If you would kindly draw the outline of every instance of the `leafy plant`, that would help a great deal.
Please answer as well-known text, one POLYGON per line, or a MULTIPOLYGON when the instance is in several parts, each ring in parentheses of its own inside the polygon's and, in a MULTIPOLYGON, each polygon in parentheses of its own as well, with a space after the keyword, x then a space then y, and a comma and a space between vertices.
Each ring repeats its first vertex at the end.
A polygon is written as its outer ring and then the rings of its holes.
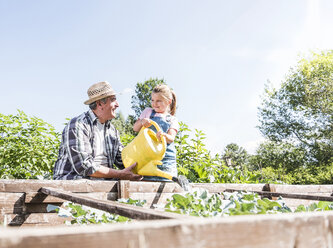
POLYGON ((53 126, 36 117, 29 117, 22 111, 18 110, 18 115, 6 115, 0 114, 0 178, 9 179, 13 178, 22 179, 51 178, 53 166, 57 158, 60 141, 60 134, 56 132, 53 126))
POLYGON ((65 225, 72 225, 77 224, 77 225, 100 224, 112 223, 125 222, 129 222, 131 219, 119 215, 111 214, 107 212, 81 205, 70 203, 72 202, 65 202, 63 207, 49 205, 48 208, 49 211, 54 211, 58 212, 58 217, 71 217, 71 221, 65 221, 65 225))
MULTIPOLYGON (((195 130, 193 135, 191 130, 185 123, 181 122, 180 125, 180 129, 175 141, 177 152, 177 162, 179 174, 187 177, 191 182, 202 183, 271 183, 277 181, 270 178, 264 178, 260 171, 250 171, 245 164, 247 154, 246 151, 237 146, 237 157, 234 153, 238 165, 234 166, 227 166, 223 158, 217 154, 214 156, 207 150, 204 142, 206 138, 205 134, 199 130, 195 130)), ((234 143, 230 148, 236 147, 234 143)))
MULTIPOLYGON (((68 225, 79 224, 79 225, 96 224, 116 223, 121 222, 129 222, 132 220, 126 217, 114 214, 108 213, 108 212, 89 207, 69 202, 65 202, 63 207, 60 207, 49 204, 47 208, 48 212, 54 211, 58 212, 58 216, 63 217, 71 217, 73 220, 69 221, 64 222, 68 225)), ((135 200, 128 198, 130 199, 118 199, 118 203, 119 202, 131 205, 140 206, 142 207, 146 202, 146 200, 135 200)))
POLYGON ((287 207, 281 198, 277 201, 272 201, 266 198, 262 199, 256 193, 236 192, 230 193, 224 192, 220 194, 211 194, 206 190, 197 190, 192 193, 188 193, 184 196, 179 194, 174 194, 171 200, 169 199, 164 209, 167 211, 194 216, 207 217, 253 214, 280 213, 287 212, 291 212, 291 208, 287 207))
MULTIPOLYGON (((224 192, 220 194, 211 194, 204 190, 201 189, 185 195, 175 194, 170 198, 165 206, 166 211, 194 216, 207 217, 239 215, 267 214, 286 213, 293 212, 285 203, 282 197, 275 201, 267 198, 261 199, 256 193, 240 192, 242 191, 232 193, 224 192)), ((293 211, 296 212, 324 211, 333 210, 333 203, 331 202, 319 201, 318 203, 314 203, 309 206, 300 205, 293 211)))

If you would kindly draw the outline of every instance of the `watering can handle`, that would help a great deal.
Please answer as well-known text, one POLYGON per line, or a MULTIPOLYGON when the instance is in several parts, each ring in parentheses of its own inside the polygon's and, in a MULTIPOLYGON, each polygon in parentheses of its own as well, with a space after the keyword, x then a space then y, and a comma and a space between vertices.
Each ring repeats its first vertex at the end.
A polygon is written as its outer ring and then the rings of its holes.
MULTIPOLYGON (((151 120, 149 120, 152 125, 156 128, 157 132, 162 131, 160 127, 155 121, 151 120)), ((164 146, 166 146, 166 141, 165 137, 162 137, 161 142, 163 145, 164 146)), ((143 126, 143 128, 147 128, 145 127, 143 126)))

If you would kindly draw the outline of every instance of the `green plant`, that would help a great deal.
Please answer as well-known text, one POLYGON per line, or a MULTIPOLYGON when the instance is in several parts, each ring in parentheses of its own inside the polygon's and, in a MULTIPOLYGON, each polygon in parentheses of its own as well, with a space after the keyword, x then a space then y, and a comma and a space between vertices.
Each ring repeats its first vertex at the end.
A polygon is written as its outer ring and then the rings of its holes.
MULTIPOLYGON (((47 208, 47 212, 56 211, 60 217, 71 217, 71 221, 64 222, 68 225, 80 224, 78 225, 97 224, 115 223, 122 222, 129 222, 132 220, 126 217, 114 214, 109 213, 104 211, 89 207, 69 202, 65 202, 63 206, 64 207, 60 207, 49 204, 47 208)), ((146 202, 145 200, 135 200, 128 198, 130 199, 118 199, 118 203, 119 202, 131 205, 140 206, 142 207, 146 202)))
MULTIPOLYGON (((265 198, 261 199, 256 193, 242 192, 241 191, 232 193, 224 192, 220 194, 211 194, 204 190, 201 189, 184 195, 174 194, 171 200, 170 198, 165 206, 166 211, 194 216, 205 217, 209 217, 239 215, 267 214, 286 213, 293 212, 285 203, 281 197, 276 201, 265 198)), ((319 203, 314 203, 306 207, 303 205, 298 206, 294 212, 311 211, 320 211, 333 210, 333 203, 320 201, 319 203)))
POLYGON ((0 114, 0 178, 34 179, 39 178, 44 178, 51 179, 53 166, 56 160, 60 143, 60 134, 56 132, 53 126, 36 117, 29 117, 22 111, 18 110, 18 115, 6 115, 0 114))
MULTIPOLYGON (((237 161, 238 165, 234 166, 227 166, 222 156, 217 154, 214 156, 207 150, 204 142, 206 138, 205 134, 199 130, 195 130, 193 135, 191 130, 186 124, 181 122, 180 125, 180 129, 175 141, 177 152, 177 162, 179 174, 187 177, 191 182, 204 183, 268 183, 277 182, 270 178, 266 178, 262 176, 260 171, 249 171, 245 163, 247 160, 247 152, 237 146, 235 158, 238 157, 237 161)), ((236 148, 234 144, 228 148, 236 148)))
POLYGON ((57 211, 59 216, 64 217, 71 217, 72 219, 73 220, 64 222, 68 225, 79 224, 79 225, 86 224, 96 224, 126 222, 130 221, 130 219, 129 218, 117 215, 111 214, 107 212, 92 208, 68 202, 63 206, 66 208, 56 208, 56 212, 57 211))

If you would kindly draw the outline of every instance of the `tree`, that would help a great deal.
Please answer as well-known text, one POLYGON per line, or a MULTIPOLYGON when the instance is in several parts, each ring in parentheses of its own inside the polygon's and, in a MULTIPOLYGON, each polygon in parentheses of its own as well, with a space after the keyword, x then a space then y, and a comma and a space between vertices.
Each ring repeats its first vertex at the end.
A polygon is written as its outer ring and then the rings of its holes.
POLYGON ((28 179, 45 178, 50 179, 52 175, 52 170, 58 154, 60 142, 60 133, 56 132, 53 126, 36 117, 29 117, 22 111, 18 111, 18 115, 6 115, 0 114, 0 178, 9 178, 28 179))
POLYGON ((256 151, 256 155, 252 156, 250 161, 255 169, 258 169, 270 167, 274 169, 281 169, 286 172, 290 172, 295 170, 297 168, 301 168, 307 164, 306 152, 303 148, 289 143, 283 142, 266 141, 260 144, 256 151))
POLYGON ((231 143, 226 146, 222 154, 222 158, 228 166, 244 166, 248 163, 247 162, 249 156, 247 152, 244 148, 240 147, 236 144, 235 143, 231 143))
POLYGON ((128 116, 126 120, 121 112, 117 113, 115 118, 113 120, 112 118, 112 123, 119 132, 121 141, 124 146, 125 146, 134 138, 136 134, 133 129, 133 124, 131 123, 134 123, 133 116, 128 116))
POLYGON ((259 129, 263 135, 273 142, 286 142, 303 148, 307 155, 309 164, 318 165, 328 164, 332 160, 333 154, 333 50, 318 53, 312 52, 309 57, 300 59, 295 67, 291 69, 280 89, 276 89, 266 86, 265 93, 262 105, 259 109, 259 118, 260 124, 259 129))
POLYGON ((150 79, 142 83, 139 82, 136 84, 135 95, 132 96, 132 102, 131 100, 132 107, 131 107, 135 112, 135 114, 134 119, 138 119, 141 113, 146 107, 150 107, 151 105, 151 93, 154 87, 158 85, 159 84, 165 84, 164 79, 157 79, 150 78, 150 79))

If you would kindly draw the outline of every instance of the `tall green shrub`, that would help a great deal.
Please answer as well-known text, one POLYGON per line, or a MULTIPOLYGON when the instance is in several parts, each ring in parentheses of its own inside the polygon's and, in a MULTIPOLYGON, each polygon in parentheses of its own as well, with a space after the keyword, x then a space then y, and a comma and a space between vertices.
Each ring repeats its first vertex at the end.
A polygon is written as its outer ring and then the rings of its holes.
POLYGON ((29 117, 22 111, 18 110, 17 115, 6 115, 0 114, 0 178, 4 179, 9 178, 24 179, 51 178, 53 166, 57 158, 60 142, 60 133, 56 132, 54 127, 42 120, 36 117, 29 117))

